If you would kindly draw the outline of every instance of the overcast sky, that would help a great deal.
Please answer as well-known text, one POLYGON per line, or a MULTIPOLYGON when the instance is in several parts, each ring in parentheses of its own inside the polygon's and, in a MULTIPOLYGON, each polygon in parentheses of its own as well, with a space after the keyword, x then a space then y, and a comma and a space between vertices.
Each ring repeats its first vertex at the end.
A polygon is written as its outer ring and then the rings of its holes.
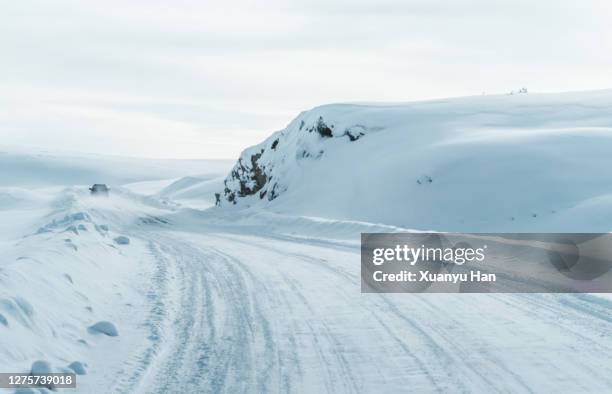
POLYGON ((354 101, 408 101, 432 98, 506 92, 523 87, 539 92, 612 88, 612 3, 608 0, 338 0, 276 1, 106 0, 102 1, 70 0, 0 0, 0 145, 135 156, 177 158, 235 158, 243 148, 258 142, 274 131, 282 128, 301 111, 324 103, 354 101))

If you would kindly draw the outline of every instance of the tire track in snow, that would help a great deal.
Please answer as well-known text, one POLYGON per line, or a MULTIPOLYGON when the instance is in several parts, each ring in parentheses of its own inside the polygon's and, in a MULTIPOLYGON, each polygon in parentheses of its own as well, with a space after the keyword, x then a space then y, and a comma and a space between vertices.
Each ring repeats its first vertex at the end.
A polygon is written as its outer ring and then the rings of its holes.
MULTIPOLYGON (((482 335, 474 327, 474 322, 470 322, 470 330, 466 325, 466 320, 462 318, 454 322, 455 328, 450 329, 446 323, 453 324, 452 315, 447 315, 454 307, 447 308, 441 297, 418 295, 403 295, 401 300, 391 295, 371 295, 372 306, 363 301, 362 308, 380 316, 379 321, 389 335, 403 345, 403 349, 410 353, 410 344, 426 344, 425 354, 421 346, 416 352, 422 360, 422 373, 428 376, 428 368, 433 368, 429 374, 435 382, 428 391, 442 390, 469 391, 476 386, 489 388, 495 392, 507 392, 510 386, 513 391, 529 393, 534 392, 534 387, 554 387, 555 377, 574 358, 563 343, 564 356, 549 363, 541 363, 531 358, 524 359, 544 374, 552 372, 557 368, 558 372, 548 379, 545 375, 535 382, 532 370, 516 363, 501 350, 507 346, 500 336, 489 336, 487 330, 507 336, 511 326, 526 332, 534 325, 546 327, 576 340, 587 348, 596 349, 594 355, 597 360, 609 359, 607 347, 598 346, 602 338, 610 335, 611 326, 607 324, 611 304, 608 300, 592 295, 551 296, 552 301, 545 303, 552 313, 568 315, 568 326, 560 329, 559 322, 534 312, 541 300, 537 295, 500 295, 480 295, 480 299, 490 304, 487 310, 478 318, 484 323, 482 335), (601 328, 601 335, 596 335, 596 327, 580 327, 585 318, 601 328), (396 332, 401 325, 392 322, 393 316, 404 322, 400 335, 391 333, 391 325, 396 332), (519 297, 518 302, 508 302, 519 297), (401 337, 409 337, 405 343, 401 337), (436 384, 441 382, 445 384, 441 387, 436 384), (515 322, 512 317, 520 319, 515 322)), ((333 276, 342 277, 345 282, 353 282, 353 288, 358 289, 358 275, 322 259, 295 252, 285 244, 285 249, 277 247, 284 242, 255 241, 253 237, 237 236, 226 237, 215 234, 214 238, 225 238, 235 244, 246 244, 290 259, 292 264, 307 263, 325 269, 333 276)), ((579 370, 584 370, 584 374, 595 377, 600 387, 609 387, 610 378, 605 369, 591 367, 585 364, 573 366, 568 376, 580 376, 579 370)), ((479 302, 469 295, 450 295, 457 310, 473 313, 479 309, 479 302)), ((519 360, 530 353, 529 348, 524 348, 513 357, 519 360)), ((355 295, 346 295, 346 306, 355 302, 355 295)), ((525 338, 546 334, 524 332, 525 338)), ((578 379, 573 379, 575 387, 584 387, 578 379)), ((543 342, 542 346, 555 345, 554 339, 550 342, 543 342)), ((285 281, 291 282, 291 278, 285 277, 285 281)), ((312 299, 313 294, 308 294, 308 299, 312 299)))
MULTIPOLYGON (((352 286, 330 287, 330 292, 343 299, 347 306, 352 305, 356 314, 374 315, 379 325, 374 328, 377 333, 383 332, 399 344, 413 361, 411 376, 424 376, 431 391, 441 392, 445 389, 439 386, 437 380, 440 370, 435 364, 430 362, 428 367, 427 359, 409 350, 409 346, 404 342, 384 324, 378 313, 381 304, 363 303, 359 301, 359 294, 347 294, 343 291, 349 289, 359 291, 359 276, 336 267, 324 260, 306 255, 277 249, 266 243, 259 244, 231 237, 231 241, 237 244, 243 243, 274 254, 278 258, 290 258, 292 264, 302 263, 308 265, 309 270, 315 269, 321 271, 319 277, 323 279, 337 278, 341 282, 352 284, 352 286)), ((320 351, 319 356, 328 367, 321 371, 326 378, 325 383, 328 392, 363 392, 361 373, 345 355, 345 346, 357 346, 358 344, 348 342, 330 329, 324 317, 317 316, 314 305, 318 299, 312 295, 304 292, 298 282, 289 276, 282 269, 277 273, 282 276, 284 283, 289 285, 291 289, 285 296, 298 298, 299 303, 306 308, 306 313, 301 312, 299 316, 312 316, 317 318, 317 323, 321 328, 315 328, 308 319, 304 322, 313 335, 315 348, 320 351), (334 362, 329 361, 329 353, 334 358, 334 362), (340 376, 341 385, 336 384, 340 376)), ((433 349, 441 349, 423 329, 415 329, 411 334, 422 338, 420 342, 430 342, 433 349)), ((461 388, 461 382, 457 380, 457 386, 461 388)), ((435 356, 440 357, 442 353, 436 352, 435 356)), ((223 238, 215 235, 214 238, 223 238)), ((383 295, 374 295, 380 297, 383 295)))
POLYGON ((181 297, 178 311, 165 341, 160 345, 166 348, 156 354, 163 359, 158 360, 146 376, 152 377, 152 382, 143 382, 142 391, 163 393, 172 392, 250 392, 255 385, 262 392, 269 391, 266 369, 271 370, 275 364, 273 340, 268 321, 251 299, 254 293, 248 290, 254 286, 252 277, 245 268, 232 259, 211 250, 205 251, 170 237, 150 236, 163 252, 165 263, 175 265, 178 273, 176 283, 183 283, 180 289, 181 297), (264 343, 264 357, 263 370, 254 365, 255 360, 261 361, 257 354, 259 342, 264 343))
POLYGON ((149 242, 148 247, 151 259, 154 263, 154 270, 146 297, 150 304, 150 309, 149 316, 145 324, 149 333, 147 339, 150 343, 143 353, 139 354, 136 358, 135 362, 136 366, 131 375, 119 381, 113 391, 120 392, 130 392, 134 391, 158 355, 161 349, 161 342, 168 327, 164 327, 169 317, 170 297, 170 277, 173 275, 169 272, 172 267, 165 257, 153 242, 149 242))
MULTIPOLYGON (((494 338, 480 338, 453 309, 475 312, 479 306, 470 303, 470 295, 452 299, 451 305, 446 305, 440 297, 427 298, 422 295, 404 295, 400 298, 382 294, 362 296, 359 292, 359 276, 342 264, 299 252, 304 246, 315 253, 320 247, 300 245, 297 249, 286 241, 258 239, 253 236, 206 234, 167 233, 148 235, 167 258, 166 264, 176 264, 177 280, 183 283, 180 315, 171 329, 178 334, 176 340, 162 343, 166 350, 155 353, 159 359, 148 375, 153 383, 142 386, 146 392, 297 392, 315 388, 320 392, 370 392, 375 388, 368 379, 373 373, 379 381, 396 388, 406 387, 427 392, 468 392, 477 387, 487 387, 490 392, 507 392, 502 387, 509 387, 518 392, 533 392, 532 376, 508 363, 499 346, 505 344, 494 338), (375 351, 350 331, 369 331, 378 342, 375 351), (321 297, 337 298, 332 305, 343 305, 333 313, 321 302, 321 297), (183 374, 182 379, 163 377, 171 373, 183 374), (312 282, 315 277, 324 282, 319 286, 312 282), (291 264, 291 269, 283 265, 281 261, 291 264), (317 289, 324 289, 325 293, 317 294, 317 289)), ((604 324, 609 304, 582 297, 550 300, 529 296, 524 299, 502 295, 486 295, 487 313, 503 316, 503 320, 488 322, 490 329, 514 325, 525 331, 531 323, 549 326, 556 324, 548 315, 561 311, 575 319, 592 314, 604 324), (529 309, 540 304, 551 311, 521 325, 512 322, 511 317, 528 316, 529 309)), ((601 383, 611 379, 587 366, 581 366, 601 383)), ((573 327, 567 334, 581 341, 592 338, 573 327)), ((548 368, 537 367, 544 372, 565 365, 556 362, 548 368)))
MULTIPOLYGON (((357 308, 354 313, 365 313, 374 316, 379 325, 376 331, 382 331, 396 342, 413 361, 412 375, 422 375, 428 380, 432 392, 445 392, 445 387, 439 384, 441 372, 450 374, 444 377, 444 381, 452 380, 456 388, 463 387, 462 381, 455 375, 461 374, 457 372, 452 377, 453 366, 461 365, 457 359, 452 357, 447 350, 438 343, 431 334, 424 329, 413 319, 400 312, 394 303, 389 300, 388 295, 380 294, 372 294, 371 298, 378 301, 368 301, 356 300, 355 294, 349 294, 341 293, 340 295, 346 302, 346 306, 351 305, 357 308), (380 309, 392 312, 395 316, 408 323, 410 328, 410 336, 414 341, 414 337, 420 338, 418 342, 427 344, 428 349, 432 352, 435 362, 431 361, 432 356, 426 357, 410 350, 410 345, 402 340, 383 320, 389 316, 380 317, 380 309), (447 366, 442 369, 438 368, 441 361, 447 366)), ((349 272, 331 264, 327 261, 322 259, 303 254, 275 248, 266 243, 260 243, 250 242, 242 239, 230 238, 235 243, 245 243, 257 248, 264 249, 279 256, 291 257, 292 263, 302 262, 325 272, 318 276, 322 278, 338 277, 340 281, 352 285, 338 288, 338 290, 347 288, 359 291, 360 285, 360 276, 349 272)), ((360 392, 359 387, 355 382, 359 381, 359 373, 351 371, 351 363, 339 352, 333 352, 338 359, 337 364, 343 372, 342 375, 345 382, 345 391, 352 392, 360 392)), ((283 278, 292 288, 303 304, 308 307, 309 314, 314 314, 314 310, 297 282, 281 271, 283 278)), ((325 336, 331 338, 337 348, 341 348, 343 344, 331 334, 329 328, 325 327, 325 336)), ((482 377, 485 384, 493 383, 485 377, 482 377)), ((337 392, 337 390, 331 390, 328 392, 337 392)), ((320 322, 325 325, 324 320, 320 322)), ((465 372, 470 374, 469 370, 465 372)))

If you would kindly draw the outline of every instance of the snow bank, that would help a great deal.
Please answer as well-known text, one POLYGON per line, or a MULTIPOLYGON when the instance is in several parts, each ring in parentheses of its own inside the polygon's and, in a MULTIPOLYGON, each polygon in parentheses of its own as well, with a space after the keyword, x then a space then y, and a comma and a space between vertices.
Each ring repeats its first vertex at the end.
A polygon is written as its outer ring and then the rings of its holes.
POLYGON ((124 236, 119 236, 114 238, 114 242, 118 244, 119 245, 129 245, 130 241, 130 240, 128 237, 124 236))
POLYGON ((121 207, 131 207, 119 189, 107 199, 90 198, 86 187, 62 189, 56 188, 25 191, 19 188, 0 188, 0 195, 5 195, 7 201, 24 199, 0 212, 0 251, 3 257, 0 267, 0 370, 26 373, 39 371, 87 373, 88 379, 79 382, 84 392, 92 392, 86 388, 107 380, 104 376, 106 362, 118 364, 143 343, 133 339, 142 338, 146 330, 140 327, 146 319, 146 312, 132 306, 147 304, 146 289, 135 283, 134 277, 148 278, 150 268, 143 258, 147 252, 147 245, 137 238, 131 236, 128 248, 114 246, 113 239, 121 236, 115 231, 124 223, 136 223, 144 213, 137 210, 127 213, 121 207), (106 336, 115 336, 120 333, 112 322, 121 322, 121 337, 110 339, 106 336), (92 366, 91 371, 85 369, 88 365, 92 366))
POLYGON ((457 231, 609 231, 612 202, 612 173, 606 170, 612 163, 612 91, 537 95, 487 96, 385 105, 353 104, 327 105, 302 113, 283 130, 273 134, 262 143, 245 150, 224 182, 223 190, 217 196, 217 205, 227 208, 265 208, 273 212, 380 223, 410 228, 457 231))
POLYGON ((106 321, 101 321, 96 323, 88 328, 88 331, 92 333, 100 333, 105 335, 108 336, 114 337, 119 335, 116 327, 113 323, 106 321))

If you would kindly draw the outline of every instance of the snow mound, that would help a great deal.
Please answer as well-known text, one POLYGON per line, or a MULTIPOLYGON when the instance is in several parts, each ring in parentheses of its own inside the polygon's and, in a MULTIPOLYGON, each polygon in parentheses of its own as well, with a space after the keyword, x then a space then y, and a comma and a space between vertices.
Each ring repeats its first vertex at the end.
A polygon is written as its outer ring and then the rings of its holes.
POLYGON ((32 364, 30 373, 33 375, 51 373, 52 371, 50 364, 46 361, 41 360, 37 360, 32 364))
POLYGON ((116 243, 120 245, 127 245, 130 243, 130 239, 128 237, 124 236, 119 236, 114 238, 115 243, 116 243))
POLYGON ((119 335, 117 329, 113 323, 106 321, 100 321, 89 327, 88 330, 91 333, 100 333, 109 336, 114 337, 119 335))
POLYGON ((74 361, 67 366, 67 368, 71 369, 75 374, 80 375, 87 375, 86 368, 85 369, 86 364, 83 363, 78 361, 74 361))
POLYGON ((612 202, 612 173, 606 170, 612 163, 612 91, 537 95, 485 96, 399 104, 349 104, 327 105, 302 113, 283 130, 275 133, 260 144, 245 150, 225 180, 223 190, 217 194, 217 205, 227 208, 262 208, 279 213, 386 224, 410 228, 452 231, 609 231, 612 202))
POLYGON ((91 219, 87 213, 81 212, 77 212, 75 213, 69 214, 60 219, 54 219, 48 223, 44 226, 39 228, 38 231, 39 234, 43 233, 50 232, 55 229, 60 228, 65 228, 63 232, 71 232, 78 236, 79 233, 78 228, 84 229, 82 223, 77 223, 82 221, 91 222, 91 219))
MULTIPOLYGON (((42 360, 38 360, 32 363, 30 374, 31 376, 43 375, 53 373, 53 371, 49 362, 42 360)), ((56 391, 54 384, 48 384, 41 387, 54 391, 56 391)), ((44 390, 39 390, 42 392, 44 390)))

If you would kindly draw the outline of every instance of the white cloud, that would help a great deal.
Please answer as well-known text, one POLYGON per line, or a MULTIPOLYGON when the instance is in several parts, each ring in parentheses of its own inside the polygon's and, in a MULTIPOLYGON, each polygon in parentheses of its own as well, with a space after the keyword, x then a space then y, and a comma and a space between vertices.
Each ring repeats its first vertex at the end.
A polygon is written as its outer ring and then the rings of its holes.
POLYGON ((459 0, 455 1, 430 0, 238 1, 68 1, 22 0, 5 4, 0 15, 0 135, 3 144, 30 145, 98 153, 111 151, 140 156, 177 157, 235 157, 240 150, 282 127, 300 111, 319 104, 340 101, 403 101, 447 96, 502 92, 526 86, 532 91, 563 91, 612 87, 612 27, 612 6, 606 1, 459 0))

